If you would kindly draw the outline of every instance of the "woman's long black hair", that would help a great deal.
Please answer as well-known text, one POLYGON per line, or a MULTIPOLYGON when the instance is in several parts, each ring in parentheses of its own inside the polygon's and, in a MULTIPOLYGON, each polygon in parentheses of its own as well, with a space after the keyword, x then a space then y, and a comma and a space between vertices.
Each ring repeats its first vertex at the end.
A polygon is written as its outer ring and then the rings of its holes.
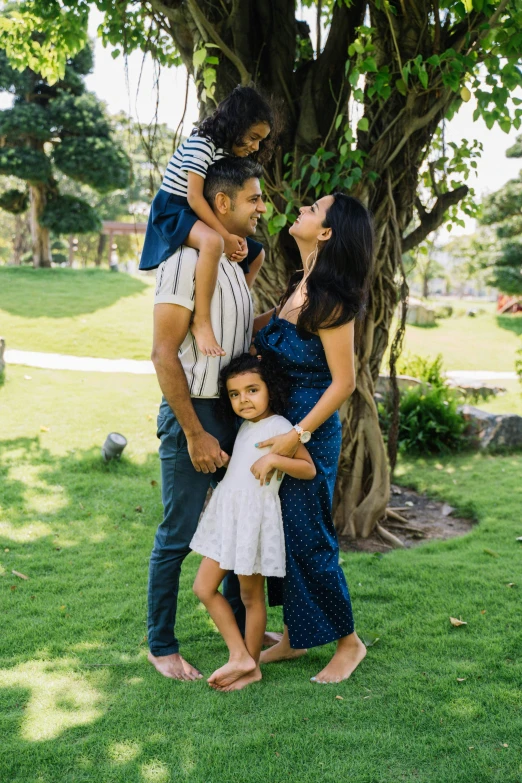
POLYGON ((249 372, 257 373, 266 384, 269 392, 270 408, 274 414, 284 415, 284 413, 290 389, 290 380, 273 357, 267 352, 261 357, 252 355, 248 353, 244 353, 234 359, 222 369, 220 375, 218 409, 221 414, 228 419, 234 419, 235 415, 228 396, 227 381, 231 378, 249 372))
MULTIPOLYGON (((316 332, 320 329, 337 327, 362 316, 365 311, 373 263, 373 228, 371 214, 356 198, 335 192, 333 202, 327 211, 323 227, 332 229, 332 236, 320 245, 315 263, 307 279, 305 302, 298 316, 297 327, 301 332, 316 332)), ((281 302, 281 306, 287 301, 303 277, 304 271, 294 273, 281 302)))
POLYGON ((249 129, 260 121, 270 125, 270 132, 266 139, 260 142, 259 151, 248 156, 263 164, 267 163, 272 156, 280 133, 280 124, 279 113, 273 108, 268 100, 254 87, 237 86, 225 99, 221 101, 212 115, 200 122, 194 133, 210 138, 218 146, 231 153, 233 145, 242 145, 249 129))

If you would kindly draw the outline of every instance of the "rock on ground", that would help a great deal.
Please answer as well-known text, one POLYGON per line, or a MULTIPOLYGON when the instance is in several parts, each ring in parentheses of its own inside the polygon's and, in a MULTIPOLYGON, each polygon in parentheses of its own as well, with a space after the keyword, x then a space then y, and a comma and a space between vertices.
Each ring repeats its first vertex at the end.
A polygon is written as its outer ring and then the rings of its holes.
POLYGON ((459 409, 467 423, 467 435, 474 440, 481 449, 522 449, 522 417, 514 414, 496 414, 483 411, 471 405, 462 405, 459 409))

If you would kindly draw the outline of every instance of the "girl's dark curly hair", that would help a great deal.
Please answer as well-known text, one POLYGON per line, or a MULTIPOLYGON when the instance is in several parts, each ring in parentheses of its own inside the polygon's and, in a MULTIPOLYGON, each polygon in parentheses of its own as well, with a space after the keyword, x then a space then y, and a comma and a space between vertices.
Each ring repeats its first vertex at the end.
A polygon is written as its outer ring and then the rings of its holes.
POLYGON ((274 152, 281 129, 279 114, 267 99, 261 95, 259 91, 252 86, 247 87, 237 86, 224 100, 220 102, 213 114, 200 122, 193 133, 210 139, 216 146, 224 148, 227 152, 231 152, 233 145, 242 145, 249 129, 254 125, 260 122, 264 122, 270 126, 270 132, 266 139, 260 142, 259 151, 248 156, 264 164, 268 163, 274 152))
POLYGON ((219 413, 228 419, 234 419, 235 415, 228 396, 227 381, 231 378, 246 373, 253 372, 258 374, 268 387, 270 407, 274 414, 283 415, 285 410, 290 388, 290 380, 272 356, 268 352, 259 358, 248 353, 245 353, 233 359, 226 367, 221 370, 220 376, 218 408, 219 413))

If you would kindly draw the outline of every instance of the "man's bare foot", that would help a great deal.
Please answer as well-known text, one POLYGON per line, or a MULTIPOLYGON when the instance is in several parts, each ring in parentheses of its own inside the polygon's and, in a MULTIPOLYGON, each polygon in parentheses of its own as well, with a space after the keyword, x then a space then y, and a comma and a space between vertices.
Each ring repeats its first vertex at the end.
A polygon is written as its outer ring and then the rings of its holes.
POLYGON ((366 655, 366 647, 354 632, 351 635, 339 640, 336 652, 326 667, 314 677, 310 681, 320 684, 329 683, 338 683, 349 678, 354 671, 366 655))
POLYGON ((301 657, 307 653, 307 649, 293 649, 290 645, 287 637, 283 637, 279 642, 265 650, 262 651, 260 657, 260 663, 264 664, 286 660, 290 660, 301 657))
POLYGON ((209 677, 207 681, 210 686, 218 689, 226 687, 245 675, 249 674, 256 669, 256 662, 247 654, 242 658, 231 660, 222 667, 217 670, 209 677))
POLYGON ((251 684, 259 681, 263 678, 259 667, 257 667, 251 672, 241 677, 234 682, 230 685, 226 687, 217 689, 224 692, 239 691, 251 684))
POLYGON ((266 631, 263 638, 263 647, 271 647, 280 642, 283 637, 282 633, 266 631))
POLYGON ((205 355, 211 357, 223 356, 227 354, 218 343, 216 339, 209 319, 203 319, 195 315, 190 327, 200 351, 205 355))
POLYGON ((177 680, 193 681, 202 678, 202 674, 197 669, 193 667, 178 653, 164 656, 155 656, 149 651, 148 656, 149 662, 154 666, 157 671, 165 677, 177 680))

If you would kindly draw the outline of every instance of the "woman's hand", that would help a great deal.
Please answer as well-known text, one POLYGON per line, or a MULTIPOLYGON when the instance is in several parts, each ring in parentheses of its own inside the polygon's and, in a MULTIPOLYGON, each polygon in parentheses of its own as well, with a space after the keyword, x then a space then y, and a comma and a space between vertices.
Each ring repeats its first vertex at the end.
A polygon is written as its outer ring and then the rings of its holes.
MULTIPOLYGON (((274 455, 268 454, 260 458, 252 465, 250 470, 254 477, 260 481, 260 486, 270 483, 272 477, 275 470, 274 459, 274 455)), ((281 479, 284 474, 281 473, 281 479)), ((278 474, 278 479, 280 479, 278 474)))
MULTIPOLYGON (((272 437, 255 445, 258 448, 270 447, 270 453, 282 456, 293 458, 298 448, 300 442, 298 433, 293 428, 286 433, 272 437)), ((275 471, 275 468, 272 468, 266 477, 269 483, 275 471)), ((282 478, 282 472, 278 472, 278 478, 282 478)))

